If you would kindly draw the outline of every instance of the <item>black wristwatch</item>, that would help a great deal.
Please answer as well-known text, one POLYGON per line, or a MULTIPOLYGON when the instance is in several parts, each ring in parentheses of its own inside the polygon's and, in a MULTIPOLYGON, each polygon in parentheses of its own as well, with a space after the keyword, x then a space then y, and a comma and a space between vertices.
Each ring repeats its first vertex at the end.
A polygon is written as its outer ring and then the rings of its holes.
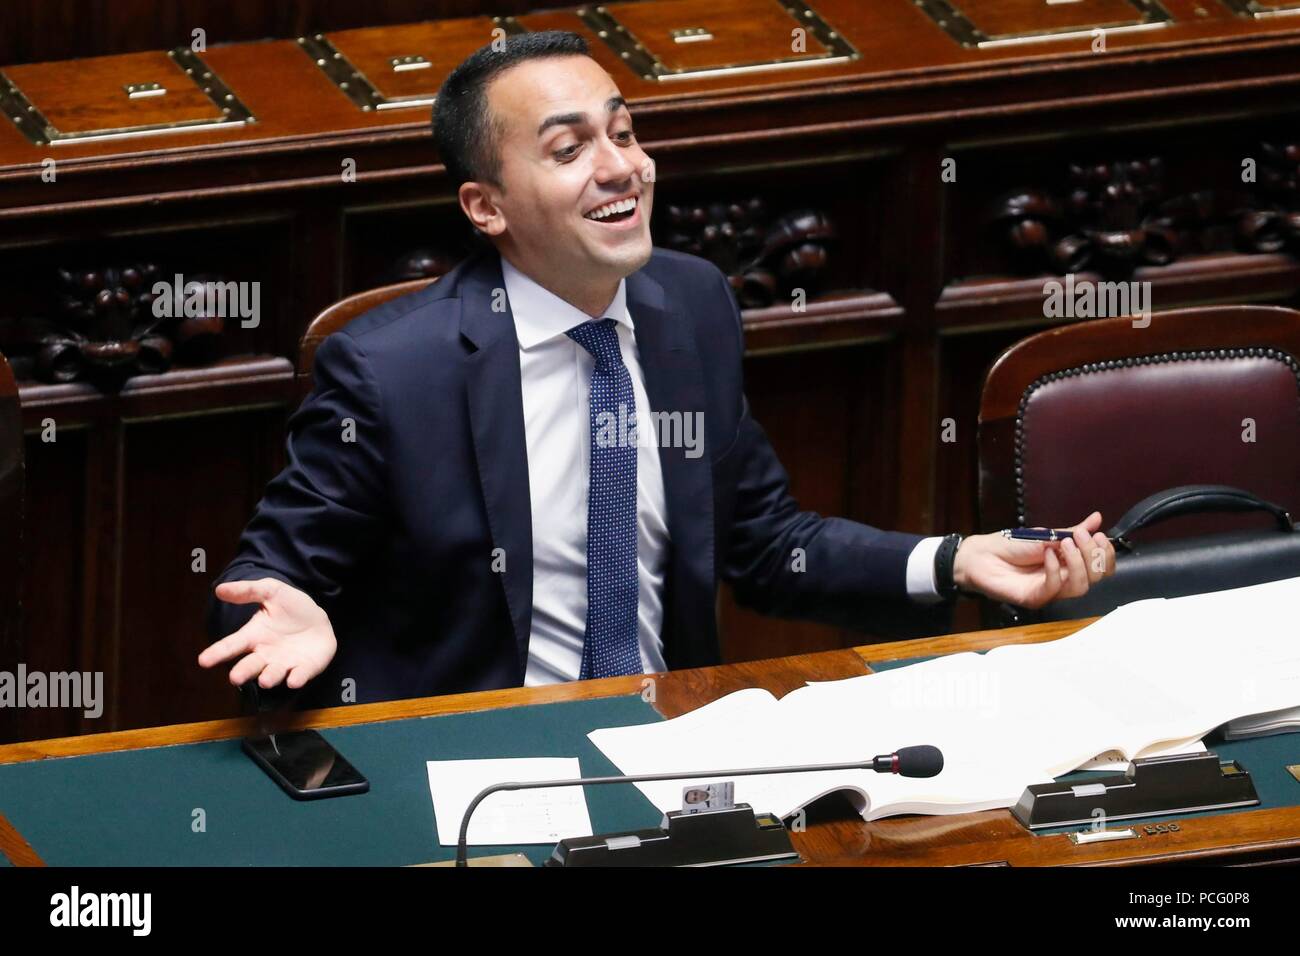
POLYGON ((944 537, 935 554, 935 581, 939 595, 945 600, 951 600, 957 597, 959 590, 954 579, 954 570, 956 553, 963 539, 961 534, 953 533, 944 537))

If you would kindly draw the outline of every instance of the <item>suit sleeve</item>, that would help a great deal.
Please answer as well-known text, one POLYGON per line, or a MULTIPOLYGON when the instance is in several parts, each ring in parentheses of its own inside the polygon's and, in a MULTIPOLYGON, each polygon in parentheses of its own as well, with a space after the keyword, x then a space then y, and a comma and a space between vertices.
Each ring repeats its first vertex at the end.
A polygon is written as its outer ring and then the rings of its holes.
MULTIPOLYGON (((315 388, 288 422, 287 467, 272 480, 240 540, 236 556, 214 583, 272 577, 306 592, 329 613, 356 569, 376 547, 387 521, 387 483, 384 465, 384 428, 380 390, 365 353, 355 339, 343 332, 327 337, 318 350, 314 367, 315 388)), ((242 626, 257 610, 256 605, 230 605, 212 598, 207 629, 213 638, 223 637, 242 626)))
MULTIPOLYGON (((724 454, 737 457, 734 513, 721 548, 721 578, 730 583, 740 605, 779 617, 806 619, 886 636, 918 636, 944 632, 950 627, 951 605, 925 606, 908 599, 907 560, 923 536, 883 530, 861 523, 802 510, 789 492, 787 475, 761 426, 753 418, 742 389, 739 423, 732 447, 724 454)), ((737 355, 743 354, 743 331, 739 309, 723 277, 724 293, 733 313, 738 341, 737 355)))

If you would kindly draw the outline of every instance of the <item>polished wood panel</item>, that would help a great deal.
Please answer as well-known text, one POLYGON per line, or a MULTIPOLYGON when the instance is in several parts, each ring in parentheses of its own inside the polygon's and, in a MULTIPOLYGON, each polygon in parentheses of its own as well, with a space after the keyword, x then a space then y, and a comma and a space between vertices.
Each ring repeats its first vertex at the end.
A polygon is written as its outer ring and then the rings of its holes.
MULTIPOLYGON (((109 5, 95 0, 12 0, 0 7, 0 63, 17 63, 85 57, 191 44, 194 30, 202 27, 209 43, 227 43, 384 24, 402 24, 424 19, 469 16, 483 12, 484 0, 370 0, 362 5, 350 0, 197 0, 117 0, 109 5)), ((552 0, 491 0, 492 14, 515 14, 556 5, 552 0)))
POLYGON ((15 83, 53 126, 63 133, 91 133, 107 129, 201 121, 213 122, 221 118, 221 110, 177 63, 162 52, 150 52, 78 61, 75 70, 53 71, 37 66, 8 67, 5 72, 11 83, 15 83), (161 95, 135 98, 129 97, 123 87, 128 84, 152 84, 157 84, 165 91, 161 95))
POLYGON ((28 506, 24 533, 29 574, 24 577, 24 627, 13 662, 23 661, 29 670, 102 672, 105 710, 98 718, 86 718, 81 711, 45 708, 7 713, 16 727, 5 729, 10 739, 154 723, 163 715, 176 722, 196 714, 234 713, 238 701, 221 675, 200 670, 194 661, 204 644, 203 616, 212 578, 233 556, 239 531, 283 460, 283 428, 293 393, 293 369, 285 359, 226 360, 211 367, 136 378, 109 400, 87 383, 35 386, 23 390, 29 472, 41 489, 28 506))
MULTIPOLYGON (((204 546, 214 575, 283 450, 284 422, 301 395, 308 322, 347 295, 440 275, 468 251, 469 233, 430 138, 427 107, 365 113, 341 93, 295 41, 304 31, 334 31, 358 56, 405 52, 399 23, 513 13, 527 29, 576 29, 630 102, 640 142, 657 162, 655 243, 705 254, 729 275, 744 310, 749 400, 791 475, 793 493, 803 506, 913 533, 978 532, 976 418, 984 372, 1004 347, 1055 324, 1043 314, 1043 282, 1072 268, 1082 278, 1149 281, 1157 309, 1236 301, 1300 305, 1300 205, 1296 185, 1300 18, 1251 19, 1204 0, 1164 0, 1174 23, 1152 31, 1108 34, 1104 53, 1085 36, 979 49, 960 45, 909 0, 813 0, 813 7, 864 55, 851 63, 658 82, 637 74, 570 9, 532 1, 382 0, 362 6, 327 0, 95 4, 56 0, 7 4, 0 14, 0 62, 42 82, 41 98, 78 94, 78 63, 60 57, 158 53, 206 29, 205 59, 258 118, 251 126, 36 148, 0 117, 0 347, 18 372, 29 465, 22 600, 30 612, 13 656, 51 671, 99 663, 120 681, 146 672, 149 659, 130 632, 165 623, 185 653, 203 641, 203 591, 182 554, 204 546), (208 357, 128 381, 119 393, 83 380, 55 383, 34 375, 30 344, 11 325, 37 317, 70 331, 59 273, 106 275, 143 262, 173 273, 261 283, 263 320, 251 329, 227 320, 208 357), (152 593, 166 595, 167 617, 139 607, 152 593), (58 445, 40 441, 45 419, 57 422, 58 445), (796 288, 807 293, 806 309, 792 308, 796 288)), ((725 654, 734 661, 842 647, 869 637, 739 612, 725 591, 720 598, 725 654)), ((225 688, 179 671, 150 684, 157 710, 123 697, 111 727, 232 714, 225 688)), ((760 22, 702 2, 691 22, 669 23, 677 5, 648 0, 626 14, 664 28, 712 26, 732 51, 772 42, 760 22)), ((1088 17, 1120 0, 1094 0, 1042 10, 1015 0, 957 3, 986 32, 1017 28, 1029 7, 1042 17, 1088 17)), ((66 712, 25 713, 0 740, 93 730, 66 712)), ((964 600, 956 620, 973 627, 979 608, 964 600)), ((708 42, 672 51, 704 63, 708 42)), ((98 73, 109 92, 130 77, 98 73)), ((190 667, 178 650, 166 668, 190 667)))
MULTIPOLYGON (((675 82, 670 90, 627 69, 625 62, 570 10, 528 14, 518 19, 529 30, 566 29, 588 37, 594 57, 615 77, 629 102, 673 101, 703 94, 737 93, 757 89, 769 94, 716 119, 721 129, 734 132, 747 127, 735 123, 747 115, 750 129, 770 110, 804 99, 802 122, 858 120, 863 128, 889 122, 911 125, 930 115, 954 115, 954 93, 975 83, 988 105, 1032 102, 1113 103, 1123 89, 1140 99, 1149 96, 1152 86, 1194 86, 1210 66, 1221 90, 1250 76, 1270 76, 1270 87, 1255 91, 1257 102, 1285 103, 1286 90, 1299 79, 1287 70, 1300 30, 1286 18, 1250 19, 1236 16, 1219 3, 1203 8, 1198 0, 1165 0, 1176 21, 1157 35, 1118 32, 1109 38, 1105 55, 1096 55, 1089 36, 986 49, 959 46, 907 0, 862 4, 857 0, 819 0, 815 8, 863 54, 859 60, 818 69, 762 71, 675 82), (877 93, 845 115, 845 107, 818 95, 817 87, 836 81, 849 91, 877 93), (1235 43, 1251 50, 1249 58, 1223 62, 1235 43), (1144 74, 1147 86, 1134 87, 1131 80, 1144 74), (1068 62, 1073 69, 1062 71, 1058 61, 1068 62)), ((331 134, 369 130, 387 141, 428 123, 425 110, 363 112, 336 91, 295 42, 282 40, 208 47, 204 61, 228 82, 259 120, 254 127, 205 133, 174 133, 123 142, 60 146, 60 154, 72 158, 120 155, 179 147, 225 150, 233 144, 308 137, 325 144, 331 134)), ((12 126, 0 125, 0 165, 39 161, 44 151, 29 145, 12 126)), ((765 38, 757 27, 751 27, 750 42, 761 46, 765 38)), ((652 122, 649 132, 666 135, 669 127, 652 122)), ((662 109, 651 106, 646 117, 664 116, 662 109)))

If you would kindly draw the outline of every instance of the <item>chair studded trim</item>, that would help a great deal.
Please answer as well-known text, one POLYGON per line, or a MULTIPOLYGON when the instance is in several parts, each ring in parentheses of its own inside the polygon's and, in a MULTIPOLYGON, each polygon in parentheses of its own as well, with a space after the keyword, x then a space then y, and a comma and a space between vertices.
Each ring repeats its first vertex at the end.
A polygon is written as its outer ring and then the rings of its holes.
POLYGON ((1251 358, 1271 359, 1285 364, 1296 378, 1297 388, 1297 403, 1300 408, 1300 363, 1289 353, 1273 347, 1253 346, 1241 347, 1163 352, 1144 356, 1134 356, 1091 363, 1047 373, 1035 380, 1025 389, 1018 406, 1015 425, 1014 453, 1017 518, 1020 525, 1026 524, 1024 453, 1026 445, 1025 418, 1029 403, 1035 391, 1048 384, 1073 377, 1124 368, 1198 360, 1221 360, 1251 358))

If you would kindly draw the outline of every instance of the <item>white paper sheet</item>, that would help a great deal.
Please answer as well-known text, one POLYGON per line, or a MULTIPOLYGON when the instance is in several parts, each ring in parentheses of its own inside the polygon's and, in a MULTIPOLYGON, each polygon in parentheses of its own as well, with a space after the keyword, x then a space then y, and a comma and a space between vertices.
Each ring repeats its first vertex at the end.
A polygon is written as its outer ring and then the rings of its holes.
MULTIPOLYGON (((593 835, 582 786, 499 792, 487 797, 474 812, 468 832, 468 845, 507 845, 556 842, 565 838, 593 835)), ((531 782, 581 777, 580 761, 576 758, 522 758, 427 761, 427 770, 440 844, 456 845, 463 815, 471 800, 486 787, 503 782, 531 782)))

